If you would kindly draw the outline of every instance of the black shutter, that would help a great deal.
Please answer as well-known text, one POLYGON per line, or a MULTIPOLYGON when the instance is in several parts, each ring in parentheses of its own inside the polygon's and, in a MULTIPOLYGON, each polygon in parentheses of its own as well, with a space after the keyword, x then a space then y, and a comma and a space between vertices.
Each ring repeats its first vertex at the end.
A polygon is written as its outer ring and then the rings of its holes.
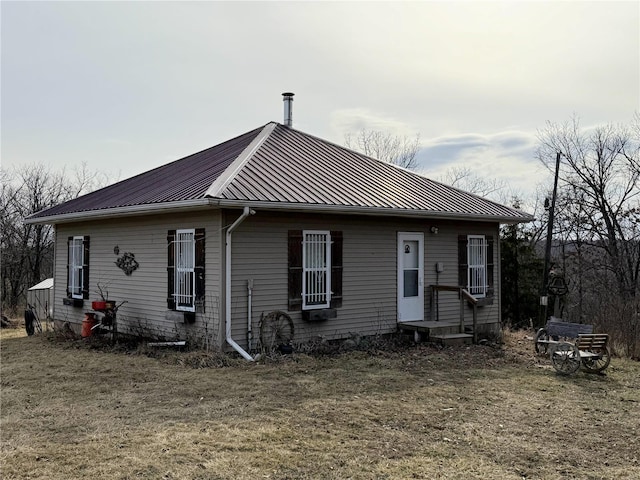
POLYGON ((331 299, 331 308, 338 308, 342 306, 342 301, 343 295, 342 288, 343 266, 343 236, 341 231, 331 231, 331 263, 331 290, 332 294, 331 299))
POLYGON ((302 281, 303 267, 302 250, 303 232, 300 230, 290 230, 288 233, 288 310, 302 310, 302 281))
POLYGON ((83 276, 82 295, 83 299, 89 299, 89 264, 90 236, 84 236, 83 241, 83 263, 82 268, 83 276))
POLYGON ((458 268, 459 272, 458 279, 458 284, 465 289, 468 288, 468 265, 467 248, 468 240, 466 235, 458 235, 458 268))
POLYGON ((494 293, 494 264, 493 249, 494 241, 493 236, 486 236, 487 246, 486 272, 487 278, 487 286, 486 297, 493 297, 494 293))
POLYGON ((70 280, 70 248, 73 241, 73 237, 68 237, 67 246, 67 279, 66 294, 67 298, 72 298, 72 293, 69 288, 70 280))
POLYGON ((195 284, 195 298, 197 303, 203 304, 205 292, 205 230, 201 228, 199 229, 195 229, 195 284))
POLYGON ((169 230, 167 237, 167 250, 168 254, 167 269, 167 308, 174 311, 176 307, 175 302, 174 291, 175 249, 176 230, 169 230))

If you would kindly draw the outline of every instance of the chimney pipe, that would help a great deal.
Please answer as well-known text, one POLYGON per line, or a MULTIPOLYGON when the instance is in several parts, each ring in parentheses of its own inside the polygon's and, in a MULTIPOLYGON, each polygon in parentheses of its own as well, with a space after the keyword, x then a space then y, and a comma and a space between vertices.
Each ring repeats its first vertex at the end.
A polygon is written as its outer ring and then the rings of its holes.
POLYGON ((294 93, 286 92, 283 93, 284 109, 284 125, 288 127, 292 127, 292 106, 294 93))

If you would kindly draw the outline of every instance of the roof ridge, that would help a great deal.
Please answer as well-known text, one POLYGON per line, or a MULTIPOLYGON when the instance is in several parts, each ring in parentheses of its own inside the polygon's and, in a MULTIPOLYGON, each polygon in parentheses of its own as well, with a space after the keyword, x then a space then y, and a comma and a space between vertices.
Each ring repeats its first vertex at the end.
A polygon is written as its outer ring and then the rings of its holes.
POLYGON ((269 122, 263 127, 261 131, 251 142, 225 170, 222 174, 217 177, 207 190, 203 196, 204 198, 209 197, 218 197, 224 191, 264 142, 268 138, 275 128, 277 122, 269 122))

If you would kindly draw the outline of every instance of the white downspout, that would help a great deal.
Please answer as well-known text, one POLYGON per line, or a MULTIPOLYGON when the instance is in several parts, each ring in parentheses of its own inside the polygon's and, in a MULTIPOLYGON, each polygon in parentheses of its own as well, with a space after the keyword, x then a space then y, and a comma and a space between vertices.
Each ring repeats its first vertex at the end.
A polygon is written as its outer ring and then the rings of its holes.
POLYGON ((252 304, 253 284, 254 282, 252 278, 247 281, 247 298, 248 296, 247 305, 247 345, 249 350, 253 349, 252 348, 253 339, 252 324, 252 304))
POLYGON ((232 232, 250 215, 255 214, 255 211, 245 206, 243 212, 237 220, 227 229, 226 236, 226 243, 225 282, 225 316, 226 338, 227 343, 243 356, 247 361, 254 361, 254 358, 232 339, 231 334, 231 274, 232 270, 231 265, 231 260, 232 232))

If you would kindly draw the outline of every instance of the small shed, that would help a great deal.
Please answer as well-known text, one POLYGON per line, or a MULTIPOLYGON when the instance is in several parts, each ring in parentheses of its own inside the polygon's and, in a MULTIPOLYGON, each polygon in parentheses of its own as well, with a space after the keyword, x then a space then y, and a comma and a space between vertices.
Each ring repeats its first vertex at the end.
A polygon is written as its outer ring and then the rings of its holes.
POLYGON ((33 307, 41 320, 48 318, 52 318, 53 314, 53 296, 54 278, 48 278, 28 289, 27 294, 27 303, 33 307))

